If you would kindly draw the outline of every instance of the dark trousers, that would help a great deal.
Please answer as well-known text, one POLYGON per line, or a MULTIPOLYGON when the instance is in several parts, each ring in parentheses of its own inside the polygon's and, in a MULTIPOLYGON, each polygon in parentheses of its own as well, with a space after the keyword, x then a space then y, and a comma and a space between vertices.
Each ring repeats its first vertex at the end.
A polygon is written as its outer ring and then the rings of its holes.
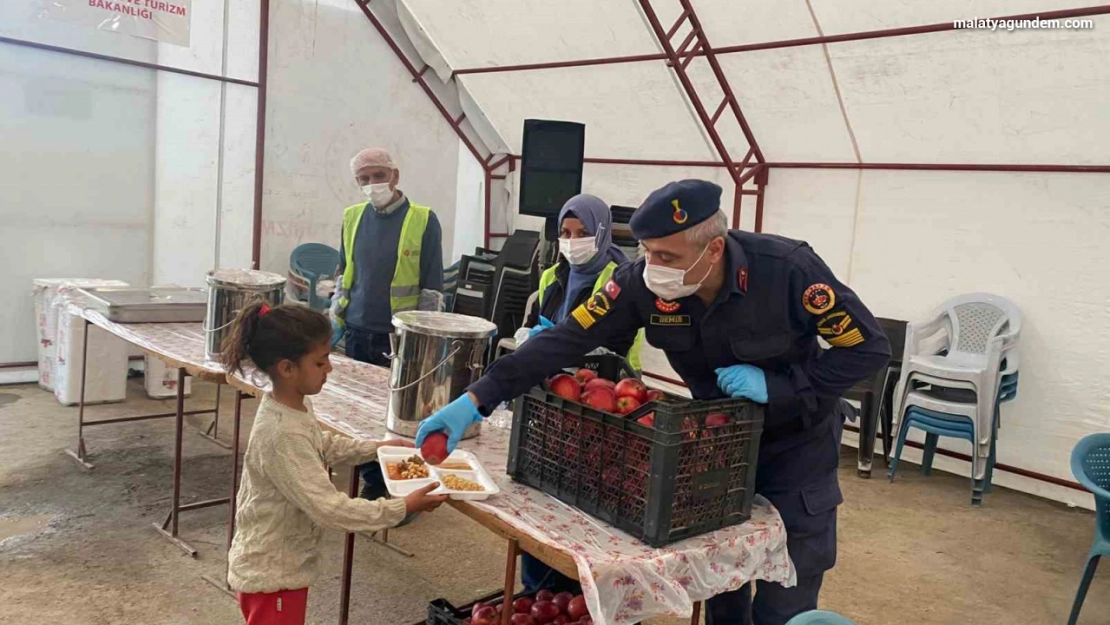
MULTIPOLYGON (((391 351, 388 334, 373 333, 349 327, 345 336, 346 342, 346 355, 354 360, 378 366, 389 367, 391 362, 387 356, 391 351)), ((386 496, 387 490, 378 462, 371 462, 360 466, 359 471, 365 483, 363 491, 369 499, 376 499, 386 496)))
POLYGON ((564 592, 570 592, 574 594, 581 594, 581 587, 578 581, 567 577, 524 551, 521 556, 521 580, 524 590, 528 594, 532 594, 542 589, 548 589, 555 593, 564 592))
POLYGON ((753 601, 751 594, 751 582, 737 590, 714 597, 706 603, 706 625, 730 625, 734 624, 755 625, 783 625, 797 614, 816 609, 818 604, 818 597, 823 579, 823 573, 804 577, 799 575, 796 586, 787 588, 779 584, 756 580, 756 593, 753 601))

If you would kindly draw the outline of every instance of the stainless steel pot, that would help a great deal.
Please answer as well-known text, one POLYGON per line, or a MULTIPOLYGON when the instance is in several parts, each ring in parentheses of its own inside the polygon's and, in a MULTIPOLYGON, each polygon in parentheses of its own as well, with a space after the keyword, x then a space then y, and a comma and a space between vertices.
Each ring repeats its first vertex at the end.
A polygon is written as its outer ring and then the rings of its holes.
MULTIPOLYGON (((392 432, 408 437, 415 437, 420 422, 461 395, 481 374, 483 358, 491 337, 498 331, 494 324, 484 319, 451 313, 408 311, 395 314, 392 322, 396 330, 390 337, 392 347, 387 427, 392 432)), ((476 423, 466 430, 463 439, 480 434, 481 423, 476 423)))
POLYGON ((206 357, 211 360, 218 360, 222 342, 227 330, 242 308, 258 300, 263 300, 274 306, 280 305, 283 301, 286 278, 278 274, 253 270, 233 269, 221 269, 208 272, 206 280, 209 287, 206 318, 204 326, 206 334, 206 357))

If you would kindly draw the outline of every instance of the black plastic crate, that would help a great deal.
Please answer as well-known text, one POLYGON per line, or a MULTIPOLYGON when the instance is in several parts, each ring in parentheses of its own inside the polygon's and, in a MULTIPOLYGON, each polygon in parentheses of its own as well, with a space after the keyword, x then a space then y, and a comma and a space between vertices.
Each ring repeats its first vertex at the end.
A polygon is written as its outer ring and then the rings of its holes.
POLYGON ((648 403, 626 416, 613 415, 558 396, 538 386, 516 400, 507 472, 514 480, 543 491, 656 547, 749 520, 763 419, 763 407, 743 399, 696 401, 669 395, 662 400, 648 403), (706 418, 718 413, 728 416, 726 425, 707 426, 706 418), (654 412, 654 427, 643 425, 636 420, 654 412))
MULTIPOLYGON (((447 600, 442 598, 431 601, 428 606, 428 617, 425 625, 463 625, 466 618, 470 617, 475 604, 480 603, 500 602, 505 594, 500 590, 470 602, 460 607, 456 607, 447 600)), ((521 597, 530 596, 522 592, 514 596, 514 600, 521 597)))

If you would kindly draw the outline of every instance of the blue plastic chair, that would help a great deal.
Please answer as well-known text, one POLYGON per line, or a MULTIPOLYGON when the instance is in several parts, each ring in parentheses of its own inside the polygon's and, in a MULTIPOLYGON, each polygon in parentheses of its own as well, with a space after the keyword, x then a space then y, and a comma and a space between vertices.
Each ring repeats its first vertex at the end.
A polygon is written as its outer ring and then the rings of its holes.
MULTIPOLYGON (((889 480, 893 482, 904 445, 910 429, 915 428, 922 430, 926 433, 921 469, 923 475, 930 476, 937 445, 941 436, 963 439, 973 444, 975 439, 974 426, 968 417, 949 415, 911 405, 905 416, 905 426, 901 428, 894 455, 890 465, 889 480)), ((992 436, 991 447, 983 480, 972 480, 972 506, 980 506, 983 493, 989 492, 996 460, 997 418, 995 432, 992 436)))
POLYGON ((1071 458, 1071 466, 1073 474, 1082 485, 1094 494, 1096 506, 1096 524, 1094 541, 1088 556, 1087 564, 1073 605, 1068 625, 1075 625, 1087 592, 1102 556, 1110 556, 1110 433, 1091 434, 1082 439, 1073 450, 1071 458))
POLYGON ((787 622, 786 625, 856 625, 854 622, 838 614, 831 612, 819 610, 813 610, 796 615, 787 622))
POLYGON ((338 250, 322 243, 305 243, 296 247, 290 255, 290 273, 301 280, 307 283, 307 301, 310 308, 317 310, 326 309, 330 304, 330 299, 318 296, 316 292, 316 287, 319 280, 333 278, 338 268, 340 259, 338 250))

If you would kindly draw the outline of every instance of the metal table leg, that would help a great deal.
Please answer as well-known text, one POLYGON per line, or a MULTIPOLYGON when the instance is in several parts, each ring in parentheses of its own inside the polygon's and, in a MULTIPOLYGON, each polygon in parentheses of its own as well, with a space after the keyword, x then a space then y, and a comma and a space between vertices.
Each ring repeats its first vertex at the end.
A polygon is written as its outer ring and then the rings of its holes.
POLYGON ((219 440, 218 435, 220 404, 220 397, 222 384, 217 383, 214 412, 213 420, 205 431, 199 434, 204 438, 217 445, 226 449, 231 449, 232 445, 219 440))
MULTIPOLYGON (((228 524, 226 544, 226 551, 230 552, 235 530, 235 519, 237 508, 237 495, 240 477, 239 468, 239 459, 241 416, 241 407, 244 395, 241 391, 236 390, 233 421, 233 432, 231 445, 232 457, 231 483, 230 490, 228 524)), ((227 582, 227 565, 225 565, 225 573, 223 579, 219 580, 207 575, 202 576, 202 579, 233 598, 236 598, 236 593, 232 591, 227 582)))
MULTIPOLYGON (((350 593, 352 580, 354 547, 355 543, 355 533, 346 533, 345 538, 343 564, 341 578, 339 625, 347 625, 349 621, 350 593)), ((358 496, 359 477, 357 465, 352 467, 348 495, 353 498, 358 496)))
POLYGON ((73 458, 81 467, 87 471, 94 469, 94 465, 87 462, 87 452, 83 437, 86 383, 87 379, 87 364, 89 321, 84 320, 82 333, 83 337, 80 391, 78 414, 78 443, 76 452, 67 448, 66 453, 73 458))
POLYGON ((513 614, 512 604, 515 586, 517 558, 520 552, 518 540, 513 539, 509 539, 506 559, 505 580, 503 593, 502 614, 502 625, 510 625, 513 614))

